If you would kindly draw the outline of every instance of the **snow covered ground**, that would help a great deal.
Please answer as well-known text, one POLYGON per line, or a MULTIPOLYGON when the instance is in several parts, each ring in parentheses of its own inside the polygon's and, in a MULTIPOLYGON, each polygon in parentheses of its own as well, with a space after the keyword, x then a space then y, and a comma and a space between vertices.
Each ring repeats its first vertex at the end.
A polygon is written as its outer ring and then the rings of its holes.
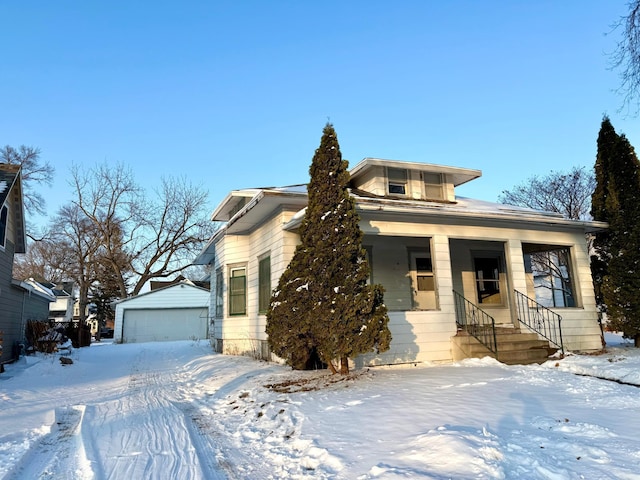
POLYGON ((57 355, 23 358, 0 375, 0 479, 273 479, 292 478, 347 479, 640 479, 640 389, 606 379, 640 385, 640 352, 610 335, 608 353, 597 356, 574 356, 533 366, 506 366, 490 359, 466 361, 444 366, 379 367, 357 372, 353 379, 330 377, 324 372, 294 372, 282 366, 212 353, 209 343, 194 341, 121 345, 104 343, 72 351, 73 365, 62 366, 57 355))

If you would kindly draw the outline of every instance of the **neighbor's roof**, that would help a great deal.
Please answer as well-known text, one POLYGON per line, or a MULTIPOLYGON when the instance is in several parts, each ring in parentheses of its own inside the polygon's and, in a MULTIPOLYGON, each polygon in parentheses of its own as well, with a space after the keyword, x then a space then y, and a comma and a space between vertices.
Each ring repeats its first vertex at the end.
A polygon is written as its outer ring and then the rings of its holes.
POLYGON ((7 201, 10 205, 10 211, 13 216, 15 227, 15 253, 26 253, 26 235, 24 221, 24 210, 20 172, 21 168, 20 165, 12 164, 0 163, 0 207, 7 201), (14 192, 11 198, 8 197, 11 192, 14 192))
POLYGON ((29 279, 22 281, 16 279, 12 279, 12 284, 22 289, 31 293, 39 296, 45 299, 50 302, 54 302, 56 298, 55 294, 49 289, 33 279, 34 278, 29 278, 29 279))
MULTIPOLYGON (((191 281, 186 279, 177 283, 167 286, 153 290, 142 293, 129 297, 112 302, 112 308, 116 305, 139 299, 139 298, 152 295, 160 297, 162 293, 172 289, 188 287, 196 290, 201 291, 207 295, 209 294, 209 290, 200 286, 196 285, 191 281)), ((161 304, 158 308, 162 308, 161 304)))

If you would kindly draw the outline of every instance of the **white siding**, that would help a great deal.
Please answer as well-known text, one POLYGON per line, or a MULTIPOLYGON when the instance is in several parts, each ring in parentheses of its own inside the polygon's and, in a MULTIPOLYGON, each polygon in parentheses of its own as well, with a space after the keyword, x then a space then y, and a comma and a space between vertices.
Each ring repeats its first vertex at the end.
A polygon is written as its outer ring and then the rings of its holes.
MULTIPOLYGON (((266 316, 258 313, 258 277, 259 259, 268 254, 271 260, 271 288, 276 288, 279 278, 286 268, 299 242, 299 235, 282 230, 282 225, 291 219, 298 210, 297 209, 285 209, 276 213, 248 235, 240 236, 224 236, 220 250, 224 254, 220 255, 216 246, 216 265, 225 265, 225 293, 225 309, 223 318, 215 320, 214 336, 215 340, 222 340, 224 353, 242 354, 247 353, 253 354, 261 350, 261 343, 266 341, 266 316), (247 314, 242 316, 229 316, 226 305, 228 276, 227 267, 235 263, 247 263, 247 314)), ((216 289, 212 288, 212 299, 216 289)))
POLYGON ((122 334, 122 342, 127 343, 133 343, 198 339, 207 339, 207 318, 208 312, 206 308, 178 308, 172 309, 166 308, 164 309, 127 309, 123 311, 122 334))
MULTIPOLYGON (((505 303, 502 307, 481 306, 502 323, 514 322, 513 289, 527 293, 527 275, 525 271, 522 243, 539 243, 570 247, 578 308, 555 309, 563 318, 563 332, 568 349, 595 350, 600 347, 596 311, 585 239, 580 231, 561 228, 552 232, 544 225, 522 228, 522 224, 498 224, 489 220, 483 221, 486 225, 468 225, 464 219, 448 225, 444 217, 427 217, 419 223, 412 218, 361 211, 361 227, 364 234, 363 245, 371 247, 372 257, 373 281, 385 287, 385 302, 390 312, 390 327, 393 338, 390 351, 379 355, 363 355, 356 363, 373 364, 452 360, 450 338, 456 334, 455 311, 452 289, 457 290, 475 303, 475 275, 473 269, 472 250, 500 252, 504 261, 504 271, 501 277, 505 303), (437 309, 428 311, 413 311, 408 251, 422 248, 430 249, 437 291, 437 309)), ((245 262, 247 266, 247 316, 227 316, 227 291, 224 292, 224 318, 216 320, 212 333, 215 339, 222 340, 225 353, 255 353, 266 339, 265 332, 266 318, 258 313, 258 259, 268 253, 271 259, 272 289, 277 286, 278 279, 292 257, 299 238, 297 234, 282 230, 282 226, 296 211, 284 209, 268 218, 248 235, 230 235, 222 237, 217 245, 212 280, 218 266, 223 266, 225 286, 228 280, 228 265, 245 262)), ((386 187, 379 177, 362 178, 361 188, 365 187, 370 191, 386 187)), ((211 313, 215 312, 215 286, 211 285, 211 313)))
POLYGON ((208 309, 209 301, 209 292, 201 288, 182 283, 173 286, 142 294, 120 302, 116 305, 114 327, 114 341, 122 341, 124 311, 132 309, 170 309, 183 308, 200 309, 206 313, 208 309))

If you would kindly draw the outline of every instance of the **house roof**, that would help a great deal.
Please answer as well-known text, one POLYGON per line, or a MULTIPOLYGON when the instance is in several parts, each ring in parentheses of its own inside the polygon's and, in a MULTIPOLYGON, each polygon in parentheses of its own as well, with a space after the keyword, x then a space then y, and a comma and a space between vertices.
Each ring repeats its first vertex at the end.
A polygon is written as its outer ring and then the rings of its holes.
POLYGON ((53 283, 49 282, 41 282, 41 285, 50 290, 57 297, 72 297, 73 287, 73 282, 65 282, 58 284, 53 283))
POLYGON ((24 220, 24 211, 22 187, 21 182, 20 165, 12 164, 0 163, 0 207, 6 202, 10 207, 9 211, 13 217, 15 228, 15 236, 14 240, 15 246, 15 253, 26 253, 26 236, 24 220))
MULTIPOLYGON (((456 197, 455 202, 436 202, 408 199, 396 199, 372 196, 357 190, 351 190, 351 194, 356 201, 356 208, 363 213, 369 212, 383 215, 387 214, 447 218, 465 219, 476 222, 497 222, 530 223, 564 228, 581 229, 585 232, 593 232, 607 228, 607 224, 602 222, 569 220, 557 213, 461 197, 456 197)), ((242 234, 250 231, 276 209, 286 205, 299 208, 298 213, 282 228, 293 231, 299 227, 304 216, 307 199, 306 184, 282 187, 256 188, 231 192, 214 212, 211 218, 215 221, 226 221, 227 223, 215 233, 193 263, 203 265, 211 263, 215 256, 215 245, 219 238, 227 234, 242 234)), ((363 174, 369 169, 375 166, 390 166, 446 174, 456 186, 481 176, 481 171, 477 170, 445 166, 371 158, 366 158, 351 170, 351 176, 363 174)))
POLYGON ((189 280, 183 280, 181 282, 157 289, 136 295, 123 299, 116 301, 112 303, 112 307, 115 307, 116 305, 139 299, 146 296, 159 294, 170 289, 189 287, 201 291, 206 292, 207 296, 209 294, 209 290, 196 285, 189 280))
POLYGON ((215 232, 201 252, 192 263, 199 265, 207 265, 212 261, 215 255, 215 244, 220 235, 233 234, 239 235, 249 231, 274 212, 286 206, 296 210, 304 208, 307 202, 306 184, 281 187, 268 187, 260 189, 250 189, 231 192, 214 212, 210 218, 214 221, 226 221, 226 224, 215 232), (243 198, 248 199, 240 209, 236 209, 232 199, 243 198))
POLYGON ((12 284, 24 290, 41 297, 45 299, 50 302, 54 302, 56 299, 56 297, 52 291, 35 280, 31 278, 30 279, 23 281, 13 279, 12 284))
POLYGON ((371 168, 375 166, 390 166, 394 168, 400 168, 425 172, 446 174, 455 187, 480 177, 482 173, 480 170, 424 163, 395 160, 391 160, 367 157, 350 170, 350 178, 354 179, 363 174, 371 168))

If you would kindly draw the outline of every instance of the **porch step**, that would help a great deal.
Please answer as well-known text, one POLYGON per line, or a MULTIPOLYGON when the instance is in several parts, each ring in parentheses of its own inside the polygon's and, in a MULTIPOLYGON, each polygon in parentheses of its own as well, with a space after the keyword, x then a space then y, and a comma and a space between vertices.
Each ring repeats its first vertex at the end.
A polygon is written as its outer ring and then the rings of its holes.
POLYGON ((460 360, 464 358, 482 358, 486 356, 492 357, 505 364, 520 364, 543 363, 547 358, 558 350, 551 347, 548 341, 540 339, 536 333, 530 332, 524 333, 514 328, 496 328, 497 356, 483 345, 475 338, 464 331, 460 331, 451 339, 454 360, 460 360))

